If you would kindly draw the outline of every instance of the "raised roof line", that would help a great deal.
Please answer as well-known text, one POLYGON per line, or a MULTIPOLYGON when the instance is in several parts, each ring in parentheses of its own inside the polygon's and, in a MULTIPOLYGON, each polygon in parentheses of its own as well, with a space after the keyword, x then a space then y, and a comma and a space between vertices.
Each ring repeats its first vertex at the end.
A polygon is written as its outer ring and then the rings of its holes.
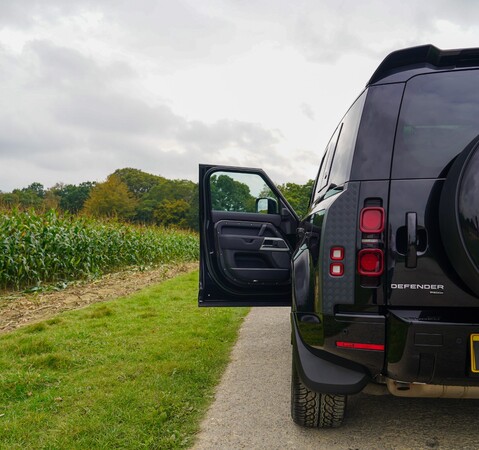
POLYGON ((426 45, 408 48, 392 52, 386 57, 378 67, 367 84, 370 85, 395 72, 400 72, 402 68, 406 68, 409 66, 427 65, 434 69, 439 69, 449 67, 453 68, 458 67, 479 66, 479 48, 472 48, 449 50, 442 50, 430 44, 426 45))

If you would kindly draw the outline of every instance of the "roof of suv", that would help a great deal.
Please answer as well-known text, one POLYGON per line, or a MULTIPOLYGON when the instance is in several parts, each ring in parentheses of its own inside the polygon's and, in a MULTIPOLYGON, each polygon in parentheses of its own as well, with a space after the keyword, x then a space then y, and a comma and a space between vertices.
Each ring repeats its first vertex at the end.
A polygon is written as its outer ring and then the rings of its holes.
POLYGON ((473 48, 450 50, 442 50, 432 45, 424 45, 400 50, 393 52, 386 57, 376 70, 367 84, 367 86, 381 82, 404 82, 412 76, 416 74, 440 70, 479 66, 479 48, 473 48))

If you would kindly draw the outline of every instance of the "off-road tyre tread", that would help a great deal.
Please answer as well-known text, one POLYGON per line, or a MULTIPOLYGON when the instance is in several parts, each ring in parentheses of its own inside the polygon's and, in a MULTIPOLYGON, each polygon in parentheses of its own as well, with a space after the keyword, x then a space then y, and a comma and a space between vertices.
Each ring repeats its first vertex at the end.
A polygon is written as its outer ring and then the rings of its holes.
POLYGON ((293 421, 300 426, 311 428, 332 428, 339 427, 342 423, 346 407, 347 400, 347 396, 334 394, 323 394, 312 391, 303 384, 297 372, 294 362, 293 361, 291 387, 291 413, 293 421))

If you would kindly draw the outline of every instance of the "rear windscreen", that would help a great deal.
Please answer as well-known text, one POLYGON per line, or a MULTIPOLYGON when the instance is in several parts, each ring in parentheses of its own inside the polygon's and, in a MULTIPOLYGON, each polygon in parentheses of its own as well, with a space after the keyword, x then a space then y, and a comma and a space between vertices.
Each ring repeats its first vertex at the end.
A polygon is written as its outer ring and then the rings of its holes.
POLYGON ((392 178, 396 179, 413 178, 434 178, 445 176, 445 170, 449 164, 467 145, 475 137, 479 134, 479 70, 468 70, 466 71, 445 72, 416 76, 407 82, 399 118, 394 150, 392 178))

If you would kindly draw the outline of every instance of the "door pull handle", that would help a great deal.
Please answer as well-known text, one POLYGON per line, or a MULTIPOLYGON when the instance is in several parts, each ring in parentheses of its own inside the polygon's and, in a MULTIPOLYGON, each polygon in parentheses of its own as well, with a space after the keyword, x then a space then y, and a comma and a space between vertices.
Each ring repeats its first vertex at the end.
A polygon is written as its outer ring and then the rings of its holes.
POLYGON ((407 240, 407 248, 405 264, 407 268, 417 268, 417 213, 410 212, 406 214, 407 240))

